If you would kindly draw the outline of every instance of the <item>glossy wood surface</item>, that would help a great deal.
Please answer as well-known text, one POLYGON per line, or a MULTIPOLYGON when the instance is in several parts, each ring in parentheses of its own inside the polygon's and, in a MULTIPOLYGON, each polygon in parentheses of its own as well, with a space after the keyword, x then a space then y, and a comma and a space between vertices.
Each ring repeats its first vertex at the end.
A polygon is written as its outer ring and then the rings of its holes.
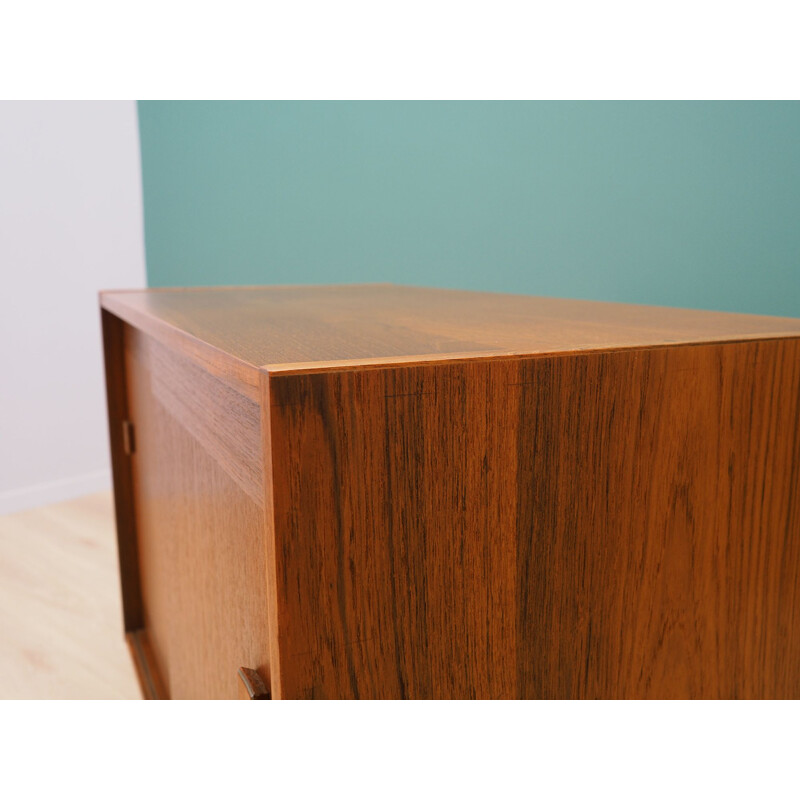
POLYGON ((271 377, 268 392, 274 500, 274 556, 279 686, 274 697, 540 698, 699 698, 800 697, 800 341, 789 340, 688 347, 271 377))
POLYGON ((139 351, 138 360, 147 364, 150 377, 150 387, 154 398, 196 441, 257 505, 263 506, 264 484, 260 424, 260 406, 237 392, 190 361, 147 336, 137 336, 135 342, 139 351))
POLYGON ((800 696, 800 320, 389 286, 115 291, 102 296, 112 442, 127 628, 142 673, 152 672, 152 696, 235 698, 243 692, 239 668, 257 671, 273 698, 690 698, 800 696), (123 422, 129 422, 134 452, 127 456, 123 422))
MULTIPOLYGON (((125 358, 130 410, 136 433, 136 450, 131 458, 144 625, 153 659, 152 666, 167 698, 237 699, 239 692, 237 670, 245 663, 269 675, 268 637, 264 561, 265 541, 262 509, 220 462, 220 449, 208 444, 208 438, 217 442, 241 434, 230 417, 206 418, 206 425, 234 429, 195 438, 190 432, 197 420, 186 424, 186 406, 176 407, 162 401, 162 385, 180 385, 189 366, 172 363, 137 330, 125 328, 125 358)), ((221 398, 230 401, 223 390, 221 398)), ((252 446, 260 447, 258 437, 252 446)))
POLYGON ((613 349, 800 335, 800 320, 514 295, 382 285, 220 288, 184 290, 153 290, 103 293, 102 304, 121 318, 199 359, 206 368, 235 383, 240 391, 257 400, 258 375, 247 366, 275 370, 318 364, 330 367, 389 362, 451 359, 482 355, 502 356, 613 349))

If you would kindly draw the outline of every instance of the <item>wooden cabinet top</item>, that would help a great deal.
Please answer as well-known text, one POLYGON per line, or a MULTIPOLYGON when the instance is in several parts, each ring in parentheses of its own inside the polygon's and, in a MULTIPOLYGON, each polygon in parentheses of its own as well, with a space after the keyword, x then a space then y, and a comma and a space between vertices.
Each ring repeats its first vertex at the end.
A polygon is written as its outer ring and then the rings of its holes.
POLYGON ((270 372, 310 371, 363 366, 482 357, 502 357, 596 350, 606 350, 800 336, 800 319, 794 319, 517 295, 376 284, 355 285, 199 288, 102 292, 102 306, 127 322, 175 346, 202 361, 217 367, 212 371, 232 374, 255 386, 248 372, 265 369, 270 372))

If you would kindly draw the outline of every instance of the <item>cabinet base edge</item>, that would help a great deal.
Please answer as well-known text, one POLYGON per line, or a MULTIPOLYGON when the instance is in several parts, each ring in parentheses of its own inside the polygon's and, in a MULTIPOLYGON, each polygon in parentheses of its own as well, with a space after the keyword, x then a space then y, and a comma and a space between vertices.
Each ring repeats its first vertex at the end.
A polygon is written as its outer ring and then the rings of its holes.
POLYGON ((131 655, 144 700, 150 700, 167 699, 159 673, 157 669, 146 631, 142 629, 128 631, 125 636, 131 655))

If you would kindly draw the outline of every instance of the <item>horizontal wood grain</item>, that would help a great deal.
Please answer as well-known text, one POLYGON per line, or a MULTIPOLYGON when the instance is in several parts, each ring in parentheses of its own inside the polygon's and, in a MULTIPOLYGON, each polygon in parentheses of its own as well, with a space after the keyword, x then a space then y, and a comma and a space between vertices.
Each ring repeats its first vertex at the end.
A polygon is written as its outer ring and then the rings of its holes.
POLYGON ((251 364, 245 362, 230 353, 194 336, 163 319, 152 316, 129 301, 137 294, 132 291, 121 292, 101 292, 100 299, 102 309, 120 321, 147 333, 177 352, 189 358, 211 374, 222 379, 237 391, 252 399, 258 399, 259 387, 258 375, 251 364))
POLYGON ((326 373, 268 377, 268 391, 274 526, 270 569, 274 571, 274 696, 313 698, 715 698, 800 697, 800 404, 800 340, 787 340, 326 373))
POLYGON ((128 347, 135 348, 136 361, 150 374, 150 386, 154 398, 207 452, 250 497, 258 506, 263 506, 264 487, 259 405, 232 389, 225 383, 151 338, 131 329, 128 338, 128 347))
MULTIPOLYGON (((172 699, 236 699, 239 692, 237 670, 246 663, 269 677, 269 641, 264 574, 264 511, 240 485, 210 451, 160 401, 157 387, 175 376, 163 374, 174 366, 168 360, 151 358, 152 348, 140 340, 147 335, 126 327, 125 361, 129 406, 136 433, 136 449, 131 458, 144 625, 151 656, 151 672, 161 677, 163 696, 172 699)), ((229 423, 228 417, 206 421, 218 427, 229 423)), ((254 446, 260 447, 260 431, 256 429, 254 446)))

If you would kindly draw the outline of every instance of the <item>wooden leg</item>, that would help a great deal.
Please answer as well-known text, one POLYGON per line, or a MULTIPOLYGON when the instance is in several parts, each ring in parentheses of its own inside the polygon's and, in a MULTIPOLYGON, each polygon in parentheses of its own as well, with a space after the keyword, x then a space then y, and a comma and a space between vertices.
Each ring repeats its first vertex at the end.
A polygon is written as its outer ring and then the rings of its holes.
POLYGON ((241 681, 239 689, 239 698, 247 700, 267 700, 271 699, 270 693, 257 671, 246 667, 242 667, 237 671, 241 681))

